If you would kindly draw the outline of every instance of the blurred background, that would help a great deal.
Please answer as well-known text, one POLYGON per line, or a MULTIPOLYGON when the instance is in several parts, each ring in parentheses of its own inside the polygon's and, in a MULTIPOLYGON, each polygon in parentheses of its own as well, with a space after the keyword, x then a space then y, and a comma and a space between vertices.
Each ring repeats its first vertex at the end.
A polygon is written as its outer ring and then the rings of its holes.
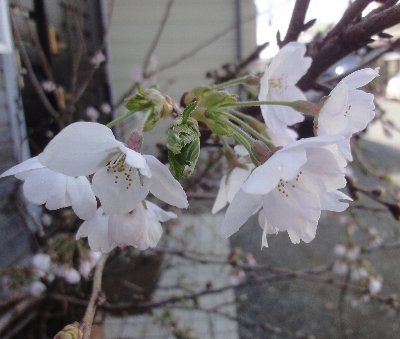
MULTIPOLYGON (((235 0, 0 0, 0 172, 41 152, 53 136, 70 123, 83 120, 106 123, 125 112, 124 99, 135 92, 139 84, 144 88, 155 86, 179 103, 182 95, 194 87, 222 82, 246 74, 261 75, 270 60, 285 43, 296 40, 307 44, 309 56, 314 58, 311 68, 299 84, 309 99, 316 102, 325 95, 347 74, 364 67, 380 67, 380 75, 366 90, 376 95, 376 117, 368 129, 353 139, 353 160, 348 169, 348 190, 354 201, 346 213, 323 215, 316 236, 311 244, 292 245, 286 234, 270 237, 269 248, 260 249, 262 231, 253 218, 228 241, 219 237, 218 228, 224 214, 211 215, 210 211, 225 167, 218 140, 203 130, 201 157, 195 173, 183 183, 188 192, 190 209, 179 213, 179 220, 165 226, 162 241, 156 249, 140 252, 132 248, 115 249, 107 263, 103 283, 105 301, 96 314, 93 338, 396 338, 400 332, 398 294, 400 287, 399 271, 400 227, 400 13, 398 1, 235 0)), ((13 178, 2 178, 0 184, 0 338, 51 338, 65 325, 81 319, 90 294, 92 270, 100 256, 89 250, 86 241, 75 241, 75 233, 81 222, 70 209, 50 211, 26 201, 20 191, 20 182, 13 178)), ((166 130, 171 120, 164 120, 153 130, 145 134, 143 153, 153 154, 166 161, 166 130)), ((142 117, 139 113, 114 131, 120 140, 125 141, 142 117)), ((235 88, 234 93, 245 99, 257 98, 257 88, 235 88)), ((301 138, 312 134, 312 120, 296 126, 301 138)), ((247 109, 245 113, 261 119, 258 109, 247 109)))

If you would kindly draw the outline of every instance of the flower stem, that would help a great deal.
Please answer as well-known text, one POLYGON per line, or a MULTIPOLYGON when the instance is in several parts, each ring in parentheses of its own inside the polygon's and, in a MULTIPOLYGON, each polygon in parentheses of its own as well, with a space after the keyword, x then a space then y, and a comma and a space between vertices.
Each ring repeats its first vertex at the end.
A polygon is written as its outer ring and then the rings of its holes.
POLYGON ((92 327, 94 316, 96 311, 98 298, 100 293, 101 293, 101 289, 102 277, 105 263, 108 257, 108 254, 103 254, 99 261, 97 263, 93 280, 92 291, 88 306, 87 306, 81 325, 83 332, 83 339, 89 339, 92 327))
POLYGON ((238 126, 234 124, 229 120, 228 119, 225 123, 229 124, 228 125, 227 127, 232 131, 232 136, 237 142, 241 144, 246 148, 249 153, 252 160, 256 166, 260 165, 259 161, 257 159, 256 155, 254 154, 253 145, 255 141, 249 134, 244 131, 238 126))
POLYGON ((213 90, 218 90, 237 85, 241 84, 245 82, 245 79, 246 81, 248 77, 247 75, 236 79, 235 79, 220 83, 213 86, 213 90))
POLYGON ((273 148, 274 146, 270 140, 268 139, 245 122, 239 118, 227 112, 222 113, 229 119, 234 122, 236 123, 245 129, 254 136, 264 143, 269 147, 273 148))
POLYGON ((127 119, 135 113, 135 111, 129 111, 124 114, 116 118, 110 122, 106 125, 107 127, 111 128, 127 119))
POLYGON ((228 105, 231 107, 248 107, 264 105, 275 105, 292 107, 294 106, 294 102, 286 101, 240 101, 242 102, 238 102, 231 104, 228 105))

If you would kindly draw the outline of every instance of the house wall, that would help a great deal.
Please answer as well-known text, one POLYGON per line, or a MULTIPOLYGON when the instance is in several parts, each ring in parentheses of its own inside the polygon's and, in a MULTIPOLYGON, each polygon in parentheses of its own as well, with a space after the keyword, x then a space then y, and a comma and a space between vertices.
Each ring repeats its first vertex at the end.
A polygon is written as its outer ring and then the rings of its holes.
MULTIPOLYGON (((143 82, 144 86, 158 85, 160 90, 179 101, 182 94, 193 87, 209 83, 205 76, 207 71, 218 69, 225 63, 235 63, 237 55, 237 43, 235 29, 235 0, 175 0, 171 9, 169 17, 157 47, 154 51, 150 68, 156 69, 177 59, 224 31, 228 32, 189 58, 166 70, 159 73, 153 78, 143 82)), ((143 62, 156 33, 165 11, 168 0, 122 0, 114 1, 108 0, 104 2, 106 9, 106 17, 111 17, 110 28, 107 38, 108 42, 109 73, 114 103, 129 87, 133 81, 140 80, 143 62), (110 5, 114 3, 112 14, 110 16, 110 5)), ((256 10, 253 0, 240 0, 241 16, 242 54, 245 58, 256 46, 256 10)), ((152 141, 162 141, 163 134, 157 130, 151 134, 152 141)), ((126 131, 130 130, 131 126, 127 125, 126 131)))

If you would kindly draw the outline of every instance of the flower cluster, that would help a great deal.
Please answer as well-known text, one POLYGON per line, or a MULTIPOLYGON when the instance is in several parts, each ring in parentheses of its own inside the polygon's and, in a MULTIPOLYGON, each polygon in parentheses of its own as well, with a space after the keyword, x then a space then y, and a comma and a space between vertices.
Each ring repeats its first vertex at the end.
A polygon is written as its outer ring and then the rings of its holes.
MULTIPOLYGON (((99 111, 90 106, 85 113, 92 122, 77 122, 68 126, 52 139, 42 153, 6 171, 0 177, 12 175, 24 181, 23 190, 27 200, 37 204, 44 204, 50 210, 71 206, 79 218, 84 219, 76 238, 88 237, 90 247, 95 251, 108 252, 117 246, 131 245, 141 250, 156 246, 162 234, 161 223, 177 217, 174 213, 165 211, 147 199, 149 193, 168 204, 180 208, 188 207, 186 194, 177 180, 192 175, 200 154, 200 125, 205 126, 222 141, 225 155, 229 163, 229 172, 222 177, 218 194, 212 212, 217 213, 229 203, 221 229, 225 236, 233 235, 256 212, 262 231, 262 247, 267 245, 267 235, 287 231, 292 243, 309 242, 314 238, 322 210, 342 212, 348 207, 350 198, 341 191, 346 185, 347 163, 352 160, 350 140, 353 135, 363 130, 374 117, 374 96, 359 89, 379 75, 377 71, 369 68, 356 71, 340 81, 330 94, 317 104, 306 101, 306 95, 295 85, 307 71, 313 61, 306 55, 306 46, 294 41, 283 47, 267 67, 259 83, 259 101, 241 101, 222 89, 239 84, 254 86, 256 78, 247 76, 212 86, 197 87, 183 96, 182 103, 185 108, 182 112, 173 100, 154 89, 138 89, 138 93, 127 99, 125 103, 128 112, 109 123, 109 127, 96 123, 99 111), (151 130, 162 118, 176 116, 167 133, 167 146, 171 171, 152 155, 144 155, 139 152, 143 134, 134 132, 126 145, 115 138, 110 128, 139 111, 146 112, 142 126, 144 131, 151 130), (297 133, 290 127, 304 120, 305 114, 313 116, 315 136, 298 140, 297 133), (259 105, 265 124, 239 111, 234 108, 259 105), (230 144, 232 137, 238 144, 234 153, 230 144)), ((100 53, 91 61, 96 68, 103 60, 100 53)))
POLYGON ((152 155, 143 155, 134 149, 138 144, 136 134, 125 144, 115 139, 111 129, 101 124, 89 122, 78 122, 70 125, 53 138, 41 154, 9 169, 0 176, 3 177, 13 175, 24 181, 23 191, 26 198, 34 204, 44 204, 50 210, 71 206, 79 218, 85 220, 77 234, 77 238, 88 237, 91 249, 107 252, 117 246, 131 245, 141 249, 155 246, 160 238, 162 231, 160 223, 176 217, 174 213, 168 212, 145 200, 149 193, 169 204, 181 208, 186 208, 188 204, 186 195, 181 186, 173 177, 166 166, 152 155), (99 200, 102 206, 97 208, 96 196, 99 200))
POLYGON ((266 124, 266 132, 273 145, 278 146, 265 159, 262 164, 250 172, 234 169, 228 175, 223 177, 214 210, 221 208, 226 204, 221 202, 221 196, 227 196, 224 200, 230 202, 221 229, 223 234, 228 237, 237 231, 250 217, 258 212, 258 220, 263 231, 262 246, 267 246, 267 234, 275 234, 281 231, 287 231, 292 242, 298 243, 302 240, 309 243, 315 236, 318 222, 323 210, 340 212, 347 209, 350 198, 340 191, 346 184, 345 177, 347 162, 352 160, 350 148, 350 139, 352 135, 364 129, 374 116, 373 95, 357 89, 373 80, 378 74, 377 70, 363 69, 355 72, 344 78, 319 105, 305 102, 305 96, 295 84, 305 74, 311 63, 311 58, 305 57, 306 47, 298 43, 288 43, 273 59, 261 79, 259 96, 263 118, 266 124), (305 118, 300 112, 308 113, 314 116, 315 137, 297 140, 297 134, 289 127, 305 118))

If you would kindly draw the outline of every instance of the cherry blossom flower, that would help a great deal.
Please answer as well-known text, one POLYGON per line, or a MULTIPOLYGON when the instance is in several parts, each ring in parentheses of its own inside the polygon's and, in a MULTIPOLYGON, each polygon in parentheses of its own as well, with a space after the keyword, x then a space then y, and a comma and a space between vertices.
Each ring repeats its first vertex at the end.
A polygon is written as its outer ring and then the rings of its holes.
POLYGON ((281 231, 287 231, 292 242, 298 243, 302 240, 309 243, 315 236, 321 210, 344 211, 349 205, 342 200, 351 199, 337 189, 345 187, 344 167, 337 160, 335 154, 324 147, 343 139, 339 136, 329 136, 304 139, 296 141, 277 151, 263 164, 255 169, 245 182, 242 189, 238 192, 228 208, 222 226, 222 233, 227 237, 236 232, 247 219, 261 209, 259 216, 259 222, 263 230, 262 246, 267 246, 266 236, 281 231))
POLYGON ((93 65, 94 68, 99 68, 102 63, 106 61, 106 57, 105 56, 102 52, 103 51, 97 51, 90 59, 90 64, 93 65))
POLYGON ((80 226, 76 236, 77 239, 88 237, 89 245, 93 251, 99 251, 106 253, 110 251, 117 246, 132 246, 141 250, 156 246, 160 239, 162 234, 162 227, 160 222, 164 222, 177 217, 174 213, 165 211, 156 205, 148 201, 144 201, 144 204, 139 204, 137 208, 132 212, 123 214, 104 214, 103 210, 99 208, 94 218, 86 221, 80 226))
POLYGON ((365 129, 368 124, 375 116, 374 96, 371 94, 358 89, 359 88, 366 85, 379 75, 378 69, 365 68, 354 72, 342 79, 338 84, 331 92, 320 111, 318 117, 317 135, 332 135, 339 134, 346 138, 338 144, 339 150, 348 161, 352 160, 350 145, 350 139, 352 135, 365 129))
MULTIPOLYGON (((296 86, 296 84, 309 68, 311 63, 311 58, 304 56, 306 51, 305 45, 295 42, 291 42, 283 47, 272 60, 261 79, 260 84, 259 101, 285 101, 306 100, 305 96, 296 86)), ((287 127, 304 120, 304 116, 300 113, 289 107, 285 106, 273 106, 261 105, 262 114, 267 127, 267 131, 274 144, 281 146, 285 145, 297 138, 296 132, 287 127)))
POLYGON ((0 175, 0 178, 12 175, 19 179, 24 181, 23 188, 23 192, 28 201, 38 205, 45 204, 47 209, 52 210, 71 206, 79 218, 84 219, 91 218, 95 213, 97 207, 97 203, 89 182, 87 178, 83 176, 79 176, 75 177, 56 172, 45 167, 38 159, 38 157, 33 157, 11 168, 0 175))
POLYGON ((46 285, 44 284, 40 281, 35 281, 31 283, 30 283, 28 287, 29 293, 34 296, 38 296, 45 292, 47 289, 46 285))
POLYGON ((55 274, 59 277, 63 278, 67 283, 72 284, 76 284, 80 282, 81 278, 81 277, 78 271, 75 269, 71 267, 57 267, 55 270, 55 274))
POLYGON ((221 178, 219 189, 217 196, 212 209, 212 213, 214 214, 223 209, 226 205, 232 201, 237 192, 238 192, 249 175, 254 168, 254 164, 247 159, 249 154, 244 148, 239 147, 235 147, 235 152, 239 155, 241 155, 238 160, 243 167, 235 167, 228 173, 221 178))
POLYGON ((108 214, 123 214, 131 211, 150 193, 169 204, 181 208, 186 208, 188 204, 186 195, 179 182, 175 180, 167 167, 151 155, 143 155, 115 139, 111 129, 101 124, 90 122, 77 122, 68 126, 52 139, 38 159, 45 165, 55 171, 74 176, 95 174, 92 179, 92 189, 101 202, 104 212, 108 214))
POLYGON ((49 272, 51 264, 51 260, 50 256, 46 254, 38 253, 33 256, 31 261, 33 266, 35 270, 35 275, 38 277, 43 277, 45 276, 47 272, 49 272))

